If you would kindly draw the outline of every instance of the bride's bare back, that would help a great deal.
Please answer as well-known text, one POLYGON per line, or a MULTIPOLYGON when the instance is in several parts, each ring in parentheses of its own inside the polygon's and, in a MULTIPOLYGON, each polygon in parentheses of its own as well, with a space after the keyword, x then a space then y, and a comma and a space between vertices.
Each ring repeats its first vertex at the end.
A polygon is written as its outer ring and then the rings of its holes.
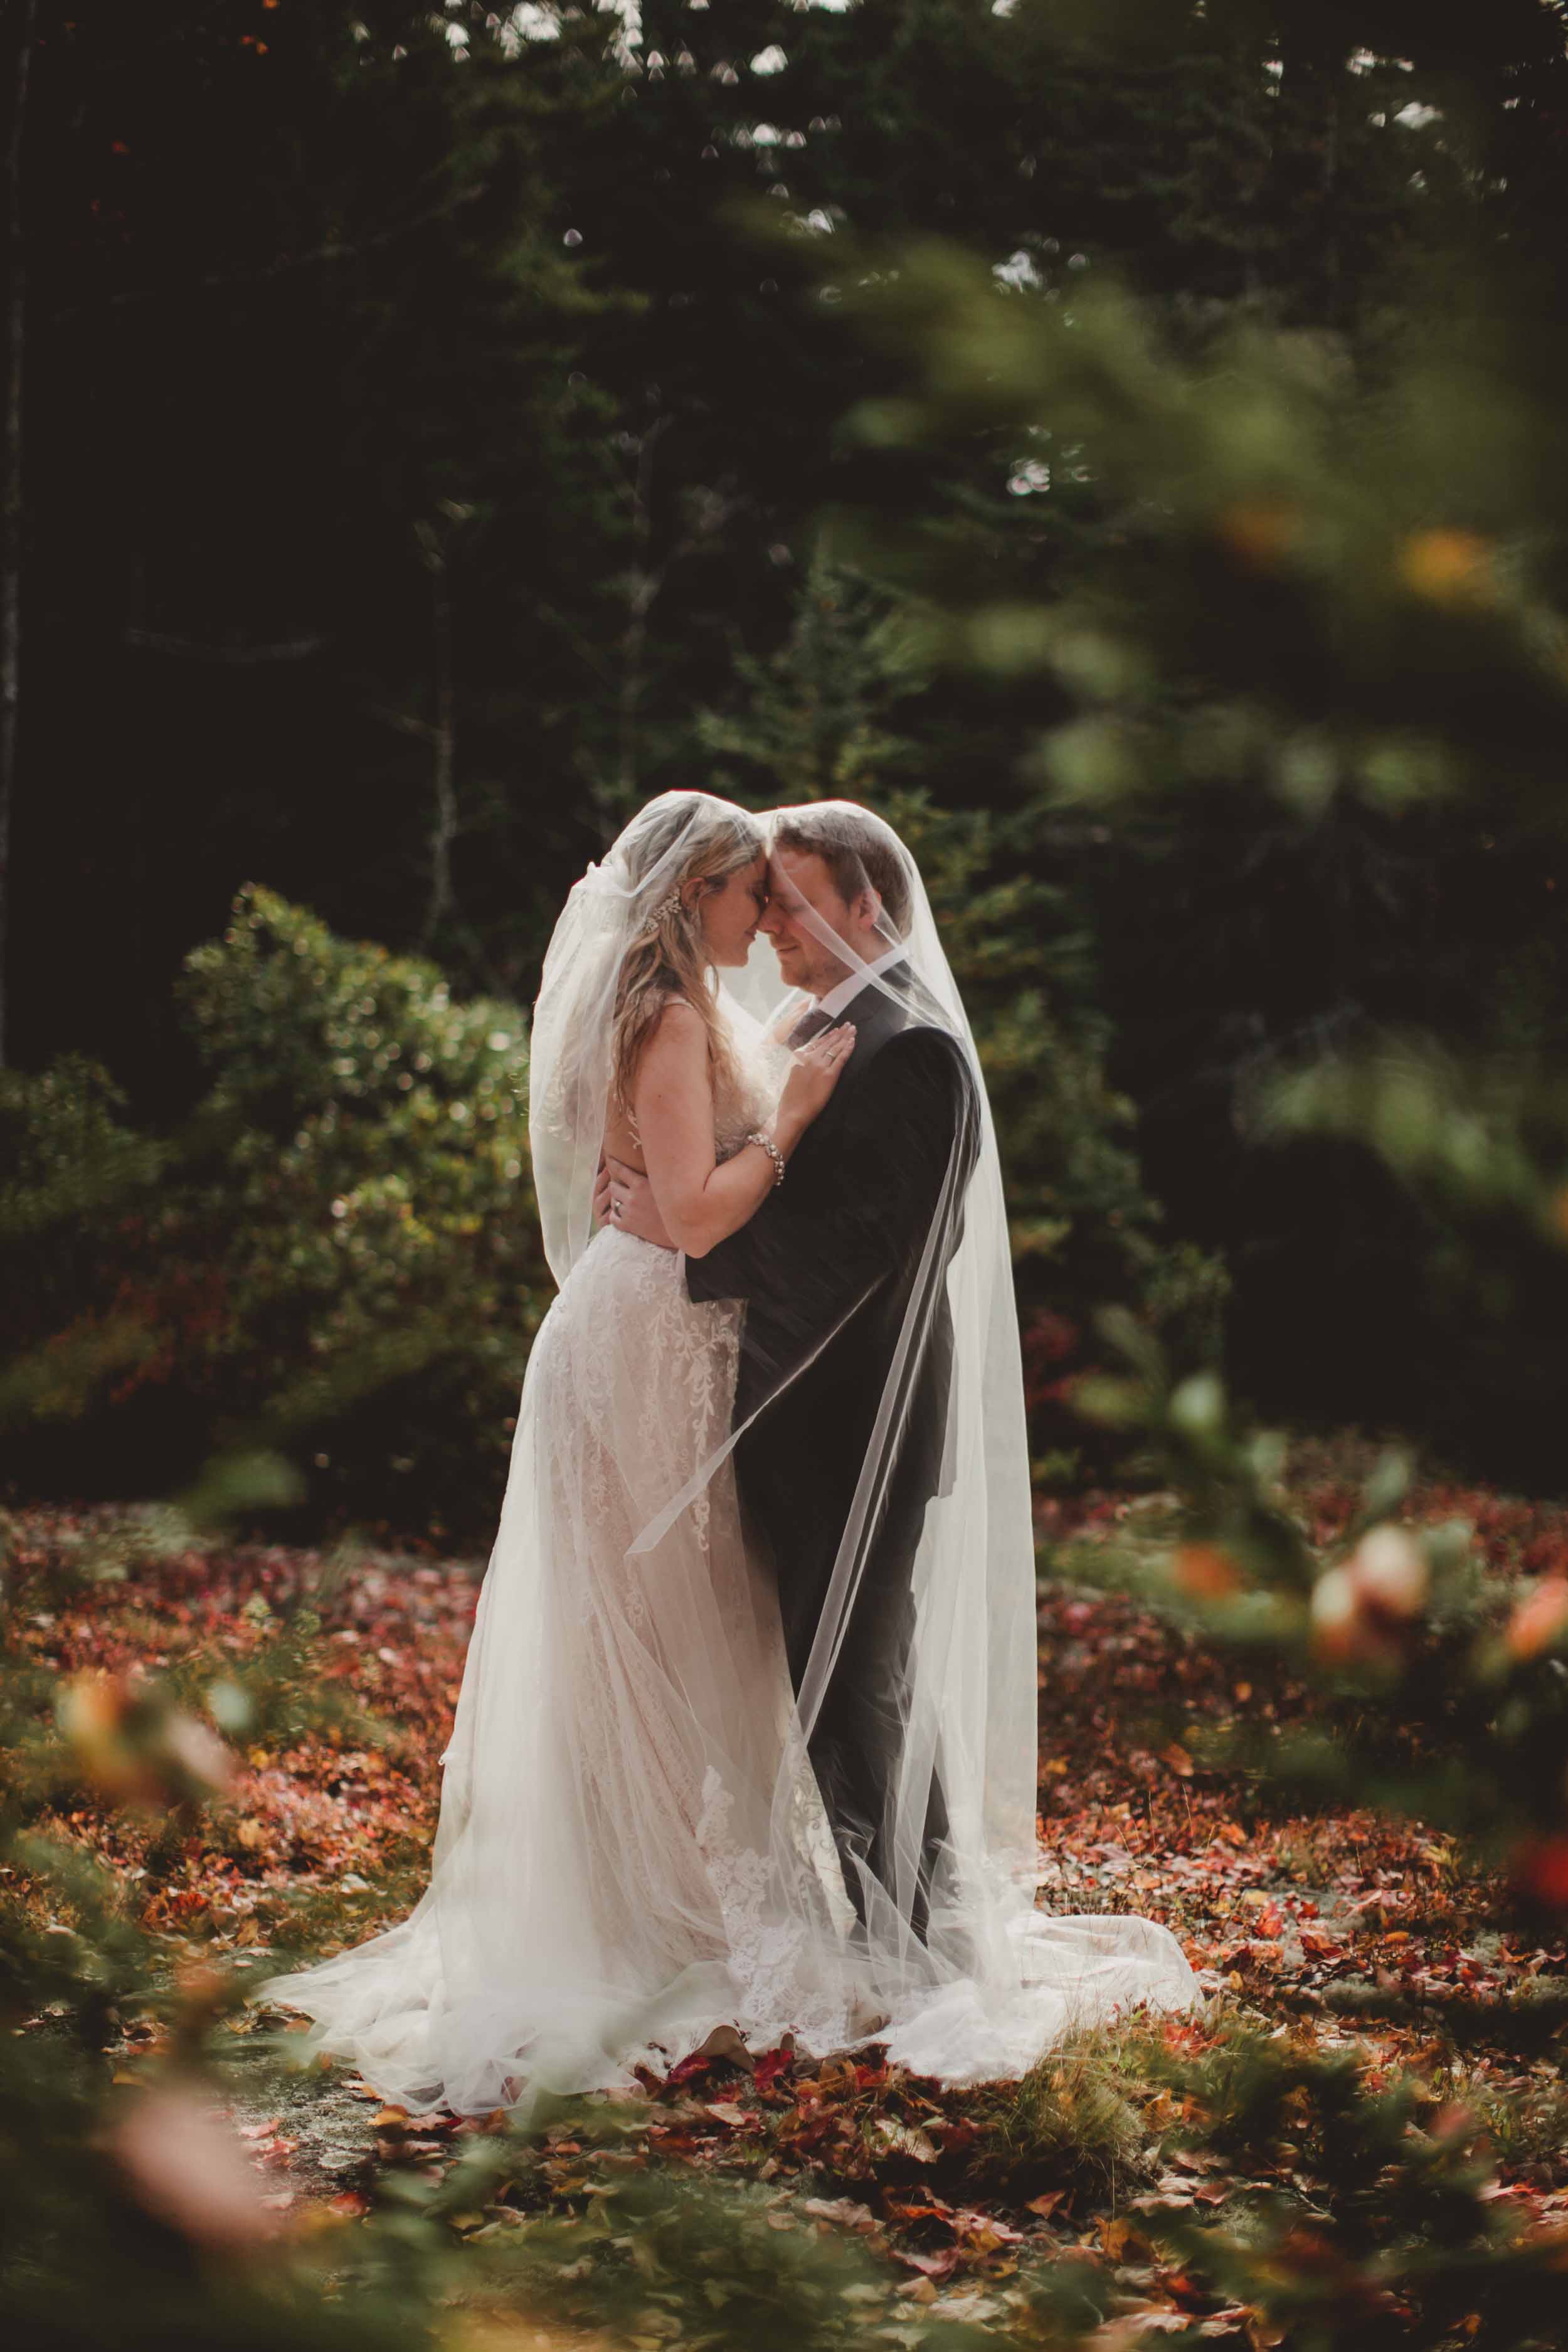
POLYGON ((646 1176, 647 1171, 642 1153, 640 1139, 633 1124, 621 1113, 612 1115, 606 1127, 604 1148, 606 1157, 624 1161, 638 1173, 646 1176))

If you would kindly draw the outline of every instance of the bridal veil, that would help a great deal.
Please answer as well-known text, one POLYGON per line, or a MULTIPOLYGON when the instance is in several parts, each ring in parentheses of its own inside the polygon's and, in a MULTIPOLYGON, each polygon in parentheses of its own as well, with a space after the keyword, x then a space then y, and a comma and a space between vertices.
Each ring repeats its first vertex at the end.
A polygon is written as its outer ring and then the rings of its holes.
MULTIPOLYGON (((838 895, 876 914, 855 945, 803 898, 789 911, 834 952, 863 1022, 884 1007, 884 1131, 845 1135, 842 1202, 820 1232, 803 1218, 787 1181, 753 1222, 778 1239, 778 1280, 766 1307, 703 1300, 682 1259, 594 1225, 592 1202, 609 1101, 611 1034, 621 961, 691 866, 694 845, 729 828, 739 865, 762 840, 756 820, 698 793, 653 800, 573 889, 549 947, 531 1036, 531 1136, 545 1251, 562 1294, 536 1340, 521 1402, 510 1482, 454 1725, 429 1890, 411 1917, 355 1950, 265 1989, 318 2020, 312 2042, 353 2058, 378 2089, 410 2105, 524 2108, 537 2092, 605 2088, 676 2062, 722 2024, 760 2050, 788 2033, 816 2053, 878 2038, 894 2061, 952 2083, 1021 2073, 1067 2031, 1138 2003, 1184 2009, 1198 1998, 1190 1968, 1164 1927, 1133 1916, 1053 1917, 1036 1911, 1036 1567, 1019 1349, 1000 1163, 976 1050, 917 867, 893 831, 858 806, 826 802, 795 813, 830 853, 838 895), (899 1652, 892 1699, 856 1732, 883 1740, 873 1866, 844 1863, 818 1777, 826 1731, 887 1569, 889 1528, 900 1528, 899 1652), (735 1451, 793 1426, 806 1433, 788 1465, 821 1564, 806 1622, 780 1627, 791 1562, 742 1543, 735 1451), (854 1475, 828 1481, 796 1408, 837 1338, 871 1302, 883 1318, 874 1367, 854 1401, 854 1475), (891 1252, 875 1167, 905 1180, 918 1165, 918 1228, 891 1252)), ((778 1083, 790 1024, 772 950, 763 940, 724 992, 741 1089, 715 1108, 721 1150, 739 1142, 778 1083)))
MULTIPOLYGON (((1071 2027, 1096 2023, 1138 2002, 1184 2010, 1199 2000, 1192 1969, 1164 1927, 1133 1916, 1053 1916, 1036 1911, 1037 1717, 1036 1567, 1020 1344, 998 1148, 974 1041, 916 862, 890 826, 856 803, 824 802, 772 814, 773 838, 805 844, 829 867, 837 900, 877 910, 872 938, 855 942, 790 884, 786 861, 773 866, 792 919, 826 946, 849 976, 831 998, 865 1029, 868 990, 886 1002, 905 1030, 882 1058, 902 1055, 910 1111, 902 1147, 921 1154, 927 1222, 901 1274, 902 1308, 805 1663, 774 1806, 773 1863, 784 1885, 789 1824, 838 1661, 849 1646, 914 1451, 929 1457, 912 1489, 928 1492, 910 1563, 913 1612, 878 1839, 879 1864, 850 1943, 891 2059, 950 2082, 1019 2074, 1071 2027), (952 1088, 931 1078, 941 1059, 914 1053, 915 1031, 937 1032, 961 1071, 958 1116, 943 1118, 944 1150, 932 1165, 920 1133, 924 1102, 951 1105, 952 1088), (933 1873, 932 1818, 941 1825, 933 1873)), ((751 1309, 742 1339, 742 1403, 752 1422, 784 1404, 780 1390, 829 1338, 828 1314, 852 1311, 857 1285, 813 1284, 807 1275, 795 1344, 779 1347, 776 1313, 761 1338, 771 1360, 757 1362, 761 1321, 751 1309)), ((889 1279, 877 1249, 878 1201, 856 1202, 865 1282, 889 1279)), ((760 941, 737 991, 758 1005, 778 990, 773 954, 760 941)), ((847 1185, 868 1183, 865 1158, 843 1171, 847 1185)), ((815 1474, 800 1460, 803 1490, 815 1474)))

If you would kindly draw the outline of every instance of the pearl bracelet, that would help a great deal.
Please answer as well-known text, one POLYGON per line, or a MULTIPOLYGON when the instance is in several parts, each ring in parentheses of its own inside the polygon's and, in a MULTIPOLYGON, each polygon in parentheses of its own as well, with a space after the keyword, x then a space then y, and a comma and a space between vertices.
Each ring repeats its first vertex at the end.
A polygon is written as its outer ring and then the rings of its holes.
POLYGON ((773 1164, 774 1173, 773 1185, 775 1189, 784 1182, 785 1174, 785 1160, 773 1139, 760 1130, 751 1132, 745 1139, 747 1142, 758 1145, 767 1152, 773 1164))

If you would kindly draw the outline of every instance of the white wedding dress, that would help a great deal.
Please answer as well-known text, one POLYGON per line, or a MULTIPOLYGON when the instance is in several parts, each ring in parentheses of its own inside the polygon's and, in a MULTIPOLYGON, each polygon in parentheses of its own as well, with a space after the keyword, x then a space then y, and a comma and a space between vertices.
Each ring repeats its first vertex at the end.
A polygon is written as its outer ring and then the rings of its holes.
MULTIPOLYGON (((258 1990, 315 2021, 309 2043, 353 2063, 379 2093, 411 2108, 524 2111, 536 2095, 627 2086, 640 2065, 661 2074, 725 2026, 759 2052, 789 2036, 814 2055, 877 2039, 893 2062, 953 2084, 1021 2074, 1068 2030, 1102 2021, 1136 2002, 1179 2011, 1199 2002, 1192 1969, 1166 1929, 1141 1917, 1050 1917, 1033 1910, 1033 1591, 1016 1342, 1005 1246, 997 1241, 999 1377, 954 1382, 960 1459, 996 1454, 995 1499, 963 1472, 931 1507, 915 1591, 920 1615, 909 1686, 928 1759, 939 1735, 952 1822, 951 1866, 922 1939, 900 1918, 867 1932, 851 1909, 792 1692, 774 1587, 747 1559, 728 1446, 742 1330, 740 1305, 690 1301, 682 1258, 609 1227, 551 1255, 564 1277, 527 1364, 504 1502, 461 1685, 427 1891, 408 1918, 355 1948, 258 1990)), ((715 1149, 724 1158, 768 1116, 785 1057, 739 1017, 735 1078, 715 1101, 715 1149)), ((566 1138, 577 1202, 605 1128, 595 1097, 566 1138)), ((994 1151, 969 1198, 969 1232, 1003 1223, 994 1151)), ((549 1168, 556 1108, 572 1088, 538 1087, 535 1169, 549 1168)), ((599 922, 602 899, 581 885, 571 917, 599 922)), ((535 1025, 536 1080, 551 1041, 544 998, 535 1025)), ((973 1318, 956 1273, 951 1280, 960 1339, 973 1318)), ((620 950, 614 932, 599 959, 612 979, 620 950)))
MULTIPOLYGON (((870 2022, 839 1959, 813 1979, 801 1908, 836 1955, 852 1916, 810 1775, 796 1774, 795 1887, 770 1906, 773 1815, 793 1706, 774 1591, 748 1561, 727 1461, 646 1552, 629 1549, 728 1438, 742 1310, 689 1301, 681 1257, 606 1227, 581 1256, 540 1328, 527 1369, 500 1526, 479 1601, 449 1749, 429 1889, 409 1919, 351 1951, 262 1989, 317 2021, 313 2042, 352 2061, 386 2097, 480 2114, 529 2095, 629 2084, 639 2063, 661 2073, 725 2024, 763 2050, 789 2033, 823 2051, 842 2046, 870 2022)), ((727 1158, 772 1110, 766 1051, 752 1045, 737 1088, 715 1105, 716 1151, 727 1158)))

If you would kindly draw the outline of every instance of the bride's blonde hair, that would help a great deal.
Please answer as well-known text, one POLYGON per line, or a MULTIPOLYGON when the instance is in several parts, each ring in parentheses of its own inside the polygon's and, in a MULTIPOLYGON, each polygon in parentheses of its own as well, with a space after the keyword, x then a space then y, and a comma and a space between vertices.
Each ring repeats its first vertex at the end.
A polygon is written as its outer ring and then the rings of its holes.
POLYGON ((767 845, 761 824, 744 811, 706 793, 670 795, 671 805, 626 845, 634 881, 653 874, 685 833, 690 840, 679 874, 625 952, 617 982, 611 1046, 611 1100, 629 1118, 637 1066, 665 1004, 677 995, 698 1011, 707 1032, 716 1086, 735 1080, 733 1052, 711 982, 699 911, 701 898, 718 890, 733 874, 752 863, 767 845), (692 882, 700 886, 689 908, 682 894, 692 882))

